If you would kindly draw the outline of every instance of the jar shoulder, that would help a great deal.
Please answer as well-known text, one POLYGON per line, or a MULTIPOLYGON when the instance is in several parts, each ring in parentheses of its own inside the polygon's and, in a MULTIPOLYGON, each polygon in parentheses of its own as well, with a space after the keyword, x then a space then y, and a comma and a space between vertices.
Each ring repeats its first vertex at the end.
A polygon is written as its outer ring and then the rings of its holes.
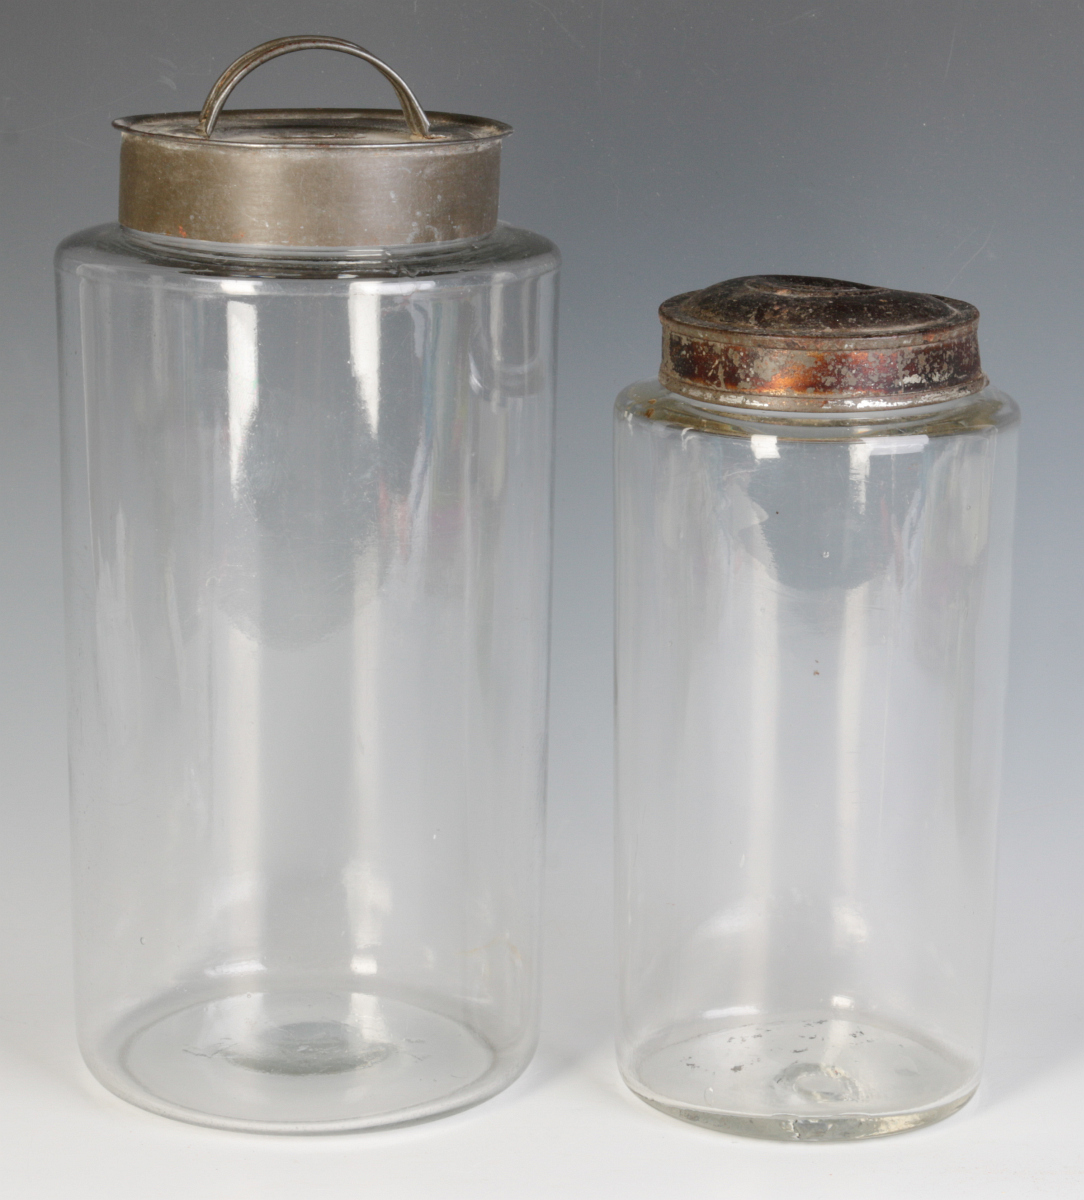
POLYGON ((727 437, 746 438, 768 434, 792 440, 845 440, 883 436, 946 436, 970 433, 1009 431, 1019 423, 1020 411, 1015 399, 992 385, 973 395, 944 402, 873 412, 801 413, 748 408, 696 401, 670 391, 654 379, 631 384, 618 395, 615 408, 617 423, 661 427, 727 437))
POLYGON ((522 277, 557 272, 561 256, 554 244, 540 234, 501 223, 486 237, 455 242, 379 248, 355 252, 338 250, 283 250, 191 241, 140 234, 113 223, 82 230, 61 241, 56 253, 57 274, 90 274, 162 277, 171 273, 187 278, 320 279, 348 283, 355 279, 400 280, 471 274, 495 274, 522 277))

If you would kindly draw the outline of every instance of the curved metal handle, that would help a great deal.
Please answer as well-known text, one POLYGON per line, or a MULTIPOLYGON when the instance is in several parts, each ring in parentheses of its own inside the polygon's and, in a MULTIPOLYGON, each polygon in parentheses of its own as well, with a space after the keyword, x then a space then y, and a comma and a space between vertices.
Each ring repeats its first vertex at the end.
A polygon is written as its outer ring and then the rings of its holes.
POLYGON ((429 120, 408 86, 391 68, 359 45, 342 39, 312 35, 302 35, 271 40, 252 49, 240 57, 226 69, 210 90, 199 116, 198 130, 203 137, 210 137, 230 93, 243 78, 259 66, 279 56, 305 49, 325 49, 342 51, 368 62, 381 72, 394 88, 410 133, 413 138, 431 139, 429 120))

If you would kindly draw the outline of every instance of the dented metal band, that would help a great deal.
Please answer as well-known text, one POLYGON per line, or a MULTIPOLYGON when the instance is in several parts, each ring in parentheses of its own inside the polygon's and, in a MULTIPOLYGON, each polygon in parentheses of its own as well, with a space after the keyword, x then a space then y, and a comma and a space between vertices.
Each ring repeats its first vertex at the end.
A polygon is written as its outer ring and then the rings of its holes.
POLYGON ((842 281, 797 277, 761 276, 727 281, 714 287, 672 298, 662 305, 663 347, 660 381, 671 390, 697 399, 762 408, 808 411, 883 409, 941 401, 978 392, 988 383, 980 364, 977 334, 978 312, 971 305, 937 296, 896 291, 842 281))
POLYGON ((400 114, 375 110, 315 112, 226 112, 213 139, 198 137, 196 113, 134 118, 116 123, 123 129, 119 221, 126 227, 156 235, 235 244, 304 247, 366 247, 428 243, 484 236, 497 224, 501 143, 509 127, 481 119, 430 112, 435 139, 408 141, 400 114))

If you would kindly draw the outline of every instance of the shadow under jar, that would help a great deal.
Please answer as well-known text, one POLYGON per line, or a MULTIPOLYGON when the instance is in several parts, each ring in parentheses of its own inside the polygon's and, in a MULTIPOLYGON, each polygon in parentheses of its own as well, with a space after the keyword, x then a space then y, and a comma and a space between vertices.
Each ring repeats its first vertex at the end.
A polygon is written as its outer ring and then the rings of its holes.
POLYGON ((1017 408, 980 373, 974 308, 961 302, 829 280, 755 276, 680 296, 663 305, 663 382, 630 386, 617 403, 617 855, 621 992, 620 1067, 631 1089, 665 1113, 728 1132, 783 1139, 856 1139, 905 1130, 946 1117, 971 1098, 980 1076, 992 935, 995 827, 1006 660, 1017 408))
MULTIPOLYGON (((495 222, 502 124, 424 112, 401 90, 405 116, 391 112, 248 112, 179 114, 122 121, 122 223, 77 234, 59 249, 78 1025, 81 1047, 93 1074, 116 1094, 161 1114, 228 1128, 286 1133, 357 1129, 431 1117, 484 1100, 525 1068, 536 1042, 538 923, 547 679, 556 250, 545 238, 495 222)), ((321 38, 275 42, 238 61, 245 70, 276 54, 331 42, 321 38)))

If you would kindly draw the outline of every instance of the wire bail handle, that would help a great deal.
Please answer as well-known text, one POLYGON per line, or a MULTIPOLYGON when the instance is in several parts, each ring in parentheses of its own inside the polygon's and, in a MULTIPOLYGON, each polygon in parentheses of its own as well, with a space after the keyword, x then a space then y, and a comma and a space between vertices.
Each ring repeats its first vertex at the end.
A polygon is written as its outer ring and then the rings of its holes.
POLYGON ((230 93, 245 76, 266 62, 283 55, 305 49, 324 49, 340 51, 369 62, 390 82, 396 93, 411 137, 418 139, 432 139, 429 120, 412 92, 396 72, 361 46, 346 40, 316 35, 301 35, 271 40, 249 50, 228 67, 212 87, 199 115, 197 130, 205 139, 211 136, 230 93))

